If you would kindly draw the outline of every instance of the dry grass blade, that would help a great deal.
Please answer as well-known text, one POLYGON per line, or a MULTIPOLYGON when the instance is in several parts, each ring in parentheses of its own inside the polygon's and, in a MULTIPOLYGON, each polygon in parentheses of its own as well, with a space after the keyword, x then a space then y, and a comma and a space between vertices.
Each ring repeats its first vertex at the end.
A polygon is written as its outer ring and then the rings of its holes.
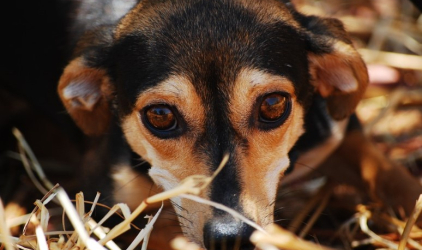
POLYGON ((90 216, 92 214, 99 200, 101 193, 97 192, 97 193, 93 202, 91 206, 90 212, 90 216))
POLYGON ((394 67, 403 69, 422 70, 422 58, 417 55, 410 55, 392 52, 384 52, 375 50, 365 49, 361 48, 363 49, 359 49, 359 51, 366 63, 378 63, 394 67))
POLYGON ((47 189, 51 189, 53 188, 53 184, 49 181, 44 173, 40 164, 32 150, 29 146, 22 134, 17 128, 13 128, 12 132, 16 138, 18 140, 19 144, 28 156, 31 161, 33 169, 34 169, 41 181, 47 189))
POLYGON ((45 231, 46 233, 48 226, 48 222, 50 218, 49 212, 48 210, 43 203, 40 202, 42 201, 37 200, 35 203, 39 209, 40 210, 39 219, 39 224, 44 233, 45 231))
MULTIPOLYGON (((59 186, 57 183, 50 191, 48 191, 40 201, 41 201, 43 205, 47 204, 48 203, 55 197, 56 193, 56 191, 59 186)), ((30 220, 31 219, 27 220, 24 226, 23 231, 23 235, 26 235, 27 228, 30 222, 30 220)), ((36 206, 31 213, 30 218, 32 217, 36 214, 40 207, 36 206)))
POLYGON ((163 207, 163 202, 161 207, 154 217, 150 216, 146 216, 145 218, 148 218, 148 224, 152 225, 151 226, 149 231, 147 232, 146 233, 145 237, 143 241, 142 248, 141 250, 147 250, 149 240, 152 230, 153 227, 152 226, 155 222, 161 212, 163 207), (155 221, 152 221, 153 220, 155 221))
POLYGON ((422 210, 422 194, 417 201, 414 209, 408 221, 407 222, 400 241, 398 249, 400 250, 404 250, 406 246, 407 240, 408 242, 409 235, 413 226, 418 218, 422 210))
POLYGON ((269 225, 266 229, 267 233, 266 234, 259 231, 255 231, 251 236, 250 240, 257 246, 261 248, 261 246, 268 247, 266 246, 271 245, 287 250, 314 250, 318 249, 323 250, 332 250, 329 248, 310 242, 301 239, 292 233, 273 224, 274 225, 269 225))
POLYGON ((158 218, 159 214, 160 215, 163 208, 163 204, 158 211, 152 219, 150 219, 150 220, 143 230, 138 234, 130 245, 127 249, 128 250, 132 250, 139 245, 140 242, 145 239, 144 243, 142 246, 142 250, 146 249, 148 242, 149 236, 153 228, 154 223, 155 223, 158 218))
POLYGON ((300 229, 300 225, 304 222, 305 218, 310 214, 311 210, 315 208, 326 195, 332 188, 331 184, 327 183, 326 184, 322 186, 314 196, 308 201, 306 205, 295 217, 290 224, 289 224, 287 229, 292 232, 295 233, 300 229))
POLYGON ((3 204, 1 198, 0 200, 0 238, 1 242, 6 249, 7 250, 14 250, 14 245, 12 241, 10 230, 5 222, 7 222, 6 221, 3 204))
POLYGON ((178 237, 174 239, 173 239, 171 243, 171 247, 175 250, 204 250, 193 242, 189 242, 185 237, 178 237))
POLYGON ((325 193, 316 210, 312 216, 308 221, 305 226, 300 233, 299 236, 301 238, 305 237, 305 236, 313 226, 318 218, 326 207, 331 196, 331 192, 332 188, 325 193))
POLYGON ((212 206, 218 209, 226 212, 233 216, 235 218, 240 220, 254 228, 259 231, 263 233, 267 233, 266 232, 262 227, 250 220, 245 217, 238 212, 221 204, 212 201, 206 200, 196 196, 183 194, 184 195, 180 195, 180 197, 192 200, 194 201, 212 206))
MULTIPOLYGON (((109 210, 109 211, 98 223, 99 227, 100 226, 114 214, 119 210, 122 212, 124 218, 126 219, 130 217, 131 215, 131 213, 129 207, 128 208, 127 204, 119 203, 115 205, 109 210)), ((126 228, 127 230, 130 229, 130 224, 128 224, 126 228)), ((95 228, 91 229, 94 230, 95 228)))
POLYGON ((46 242, 46 237, 44 233, 44 231, 41 226, 37 226, 36 230, 37 244, 37 250, 49 250, 47 240, 46 242))
POLYGON ((6 223, 9 228, 12 228, 17 226, 24 225, 30 218, 30 214, 26 214, 21 216, 9 219, 6 219, 6 223))
POLYGON ((59 187, 57 191, 57 197, 76 231, 77 232, 80 239, 83 243, 88 248, 92 250, 104 250, 104 246, 103 248, 98 242, 91 238, 90 238, 88 233, 85 228, 83 223, 72 203, 65 191, 60 187, 59 187))
MULTIPOLYGON (((96 223, 92 218, 90 218, 87 223, 95 235, 100 239, 104 238, 106 235, 106 233, 103 228, 96 223)), ((110 241, 105 244, 105 245, 108 249, 113 250, 122 250, 112 241, 110 241)))
POLYGON ((366 234, 371 237, 374 241, 382 244, 387 247, 391 249, 397 249, 399 245, 389 240, 383 238, 375 233, 371 230, 369 229, 368 224, 368 220, 371 216, 371 212, 367 210, 366 209, 365 207, 361 206, 360 205, 359 209, 361 212, 359 218, 359 222, 361 230, 366 234))

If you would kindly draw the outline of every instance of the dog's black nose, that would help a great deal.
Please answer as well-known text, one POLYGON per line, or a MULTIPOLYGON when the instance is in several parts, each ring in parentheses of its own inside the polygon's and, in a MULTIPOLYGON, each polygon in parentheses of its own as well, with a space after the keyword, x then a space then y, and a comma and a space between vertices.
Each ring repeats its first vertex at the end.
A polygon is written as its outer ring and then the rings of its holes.
POLYGON ((250 250, 254 249, 254 245, 248 240, 250 236, 254 230, 252 227, 242 222, 237 220, 230 216, 225 216, 221 217, 214 218, 210 221, 204 226, 204 242, 206 249, 211 250, 218 250, 223 249, 232 250, 250 250))

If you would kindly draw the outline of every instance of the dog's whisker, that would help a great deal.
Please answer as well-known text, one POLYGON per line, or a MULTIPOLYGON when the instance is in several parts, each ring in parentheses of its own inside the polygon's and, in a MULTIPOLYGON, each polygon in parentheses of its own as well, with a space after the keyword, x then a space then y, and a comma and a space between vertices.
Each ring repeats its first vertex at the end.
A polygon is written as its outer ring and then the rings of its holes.
POLYGON ((167 218, 163 216, 159 218, 161 218, 163 220, 176 222, 179 222, 179 220, 172 218, 167 218))
POLYGON ((169 209, 171 208, 164 210, 163 209, 162 214, 179 215, 178 214, 180 213, 178 213, 173 209, 169 209))
POLYGON ((286 219, 280 219, 274 220, 274 223, 276 223, 284 221, 290 221, 293 219, 289 219, 285 218, 286 219))
POLYGON ((183 215, 179 213, 174 211, 170 211, 169 214, 174 215, 177 217, 185 220, 190 222, 192 221, 188 219, 183 215))
POLYGON ((287 208, 283 206, 283 207, 278 208, 274 210, 274 213, 276 213, 286 209, 287 208))
POLYGON ((143 161, 137 164, 132 166, 132 169, 138 168, 146 164, 148 164, 148 162, 144 160, 141 160, 143 161))
POLYGON ((270 202, 267 206, 267 207, 271 207, 271 206, 275 205, 276 201, 276 199, 274 199, 274 200, 270 202))
MULTIPOLYGON (((284 191, 280 193, 279 192, 277 196, 278 198, 279 199, 295 193, 300 193, 300 191, 298 190, 284 190, 284 191)), ((276 203, 278 201, 277 199, 276 203)))
POLYGON ((185 211, 183 212, 189 213, 189 211, 185 208, 171 200, 170 201, 172 205, 180 210, 185 211))
POLYGON ((264 218, 265 220, 263 221, 273 221, 274 219, 274 215, 275 214, 271 213, 264 216, 264 218), (268 220, 269 217, 271 220, 268 220))
POLYGON ((193 220, 190 220, 183 216, 179 215, 178 216, 178 217, 185 221, 189 222, 191 225, 195 225, 194 224, 193 220))

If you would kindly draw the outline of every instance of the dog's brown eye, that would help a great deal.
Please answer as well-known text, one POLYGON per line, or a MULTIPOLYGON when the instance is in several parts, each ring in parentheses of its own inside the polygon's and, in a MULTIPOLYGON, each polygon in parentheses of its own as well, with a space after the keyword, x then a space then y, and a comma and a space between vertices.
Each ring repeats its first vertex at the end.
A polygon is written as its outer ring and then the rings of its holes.
POLYGON ((169 106, 165 105, 156 105, 149 107, 145 112, 145 117, 148 123, 154 128, 158 130, 163 130, 167 131, 170 130, 175 129, 177 125, 177 121, 175 116, 173 112, 169 106))
POLYGON ((259 117, 261 121, 266 122, 275 122, 279 120, 285 113, 287 109, 288 102, 288 98, 285 96, 281 94, 275 93, 268 95, 264 97, 259 109, 259 117))

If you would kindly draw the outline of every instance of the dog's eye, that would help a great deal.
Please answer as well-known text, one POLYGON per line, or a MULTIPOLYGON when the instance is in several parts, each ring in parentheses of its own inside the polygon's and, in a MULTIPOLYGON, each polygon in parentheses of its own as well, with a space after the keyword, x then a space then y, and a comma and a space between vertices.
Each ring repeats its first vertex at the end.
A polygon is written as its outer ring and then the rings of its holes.
POLYGON ((282 120, 287 117, 287 113, 289 105, 289 98, 285 95, 278 93, 274 93, 264 96, 263 98, 259 108, 259 119, 261 122, 268 123, 273 123, 282 120))
POLYGON ((177 121, 175 115, 170 107, 166 105, 161 104, 159 105, 155 105, 148 107, 145 111, 145 116, 146 120, 150 126, 151 126, 155 129, 162 131, 167 131, 175 129, 177 126, 177 121))

